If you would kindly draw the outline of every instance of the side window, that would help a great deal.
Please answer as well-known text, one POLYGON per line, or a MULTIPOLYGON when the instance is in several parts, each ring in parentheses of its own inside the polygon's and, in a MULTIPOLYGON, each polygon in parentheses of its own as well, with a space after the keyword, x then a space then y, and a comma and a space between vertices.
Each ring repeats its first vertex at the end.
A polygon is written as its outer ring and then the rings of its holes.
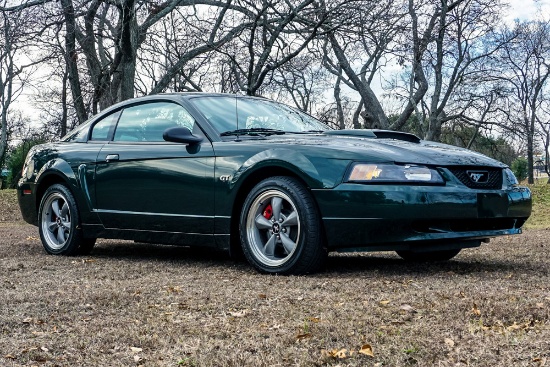
POLYGON ((71 131, 64 137, 60 140, 62 141, 67 142, 85 142, 87 141, 88 133, 90 128, 90 124, 89 123, 85 123, 80 125, 71 131))
POLYGON ((172 127, 186 127, 193 132, 195 125, 193 117, 182 107, 174 103, 166 102, 157 102, 139 105, 127 108, 123 111, 116 129, 113 141, 145 142, 164 142, 162 135, 165 130, 172 127))
POLYGON ((93 126, 91 135, 90 140, 99 141, 109 140, 116 125, 116 123, 120 114, 120 111, 118 111, 109 115, 98 122, 93 126))

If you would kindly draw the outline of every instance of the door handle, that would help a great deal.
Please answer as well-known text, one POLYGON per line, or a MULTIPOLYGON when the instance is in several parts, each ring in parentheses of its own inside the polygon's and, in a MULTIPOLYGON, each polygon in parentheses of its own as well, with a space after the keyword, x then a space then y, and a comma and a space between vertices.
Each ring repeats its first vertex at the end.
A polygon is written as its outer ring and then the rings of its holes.
POLYGON ((110 154, 106 156, 105 160, 107 163, 111 161, 118 161, 119 159, 119 155, 117 154, 110 154))

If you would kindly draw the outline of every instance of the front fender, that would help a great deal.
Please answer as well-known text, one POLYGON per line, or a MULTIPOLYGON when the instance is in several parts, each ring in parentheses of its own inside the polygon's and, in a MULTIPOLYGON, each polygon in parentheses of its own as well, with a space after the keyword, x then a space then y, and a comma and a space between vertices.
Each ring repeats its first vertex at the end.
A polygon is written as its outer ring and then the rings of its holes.
POLYGON ((234 174, 229 184, 230 191, 237 187, 245 181, 248 176, 260 169, 267 167, 277 167, 289 170, 304 180, 309 187, 322 188, 323 182, 316 167, 303 155, 289 149, 280 148, 262 151, 252 156, 245 161, 234 174))
POLYGON ((44 180, 44 179, 51 175, 55 175, 59 177, 66 183, 75 188, 79 188, 78 180, 73 170, 69 164, 65 161, 59 158, 55 158, 45 163, 41 168, 36 175, 35 182, 38 188, 44 180))

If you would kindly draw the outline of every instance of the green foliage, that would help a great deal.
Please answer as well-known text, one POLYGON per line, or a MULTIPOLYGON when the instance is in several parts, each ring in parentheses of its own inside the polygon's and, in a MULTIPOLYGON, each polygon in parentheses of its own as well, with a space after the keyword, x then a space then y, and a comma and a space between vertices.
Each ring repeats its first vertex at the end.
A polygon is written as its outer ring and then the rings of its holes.
MULTIPOLYGON (((448 144, 460 147, 465 147, 495 159, 510 166, 518 154, 511 145, 502 137, 495 138, 487 135, 483 130, 478 130, 474 127, 468 125, 457 123, 442 128, 440 139, 442 143, 448 144), (469 142, 473 139, 473 142, 469 142)), ((423 122, 418 119, 416 115, 412 115, 407 121, 402 130, 406 132, 412 133, 422 138, 424 134, 425 127, 423 122)), ((397 121, 398 115, 391 115, 388 118, 391 123, 397 121)))
POLYGON ((36 140, 25 141, 20 144, 13 149, 10 154, 7 160, 7 167, 10 172, 8 178, 8 186, 14 188, 17 181, 20 178, 22 169, 27 155, 29 151, 33 146, 44 143, 43 139, 34 139, 36 140))
POLYGON ((528 175, 528 163, 527 159, 520 157, 515 160, 511 163, 511 168, 519 182, 520 182, 526 179, 528 175))
POLYGON ((475 137, 473 142, 468 149, 470 149, 495 159, 510 166, 518 154, 510 144, 502 137, 494 137, 488 136, 481 130, 476 132, 476 128, 465 125, 455 124, 454 126, 442 129, 441 142, 462 147, 468 147, 472 138, 475 137))

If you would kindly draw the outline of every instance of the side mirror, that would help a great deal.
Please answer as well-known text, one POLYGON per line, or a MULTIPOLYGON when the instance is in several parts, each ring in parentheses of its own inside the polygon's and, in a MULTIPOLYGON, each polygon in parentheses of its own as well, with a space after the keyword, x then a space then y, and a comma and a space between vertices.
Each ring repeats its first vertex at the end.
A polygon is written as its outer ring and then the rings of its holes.
POLYGON ((188 144, 192 145, 202 142, 203 138, 198 136, 193 135, 189 129, 185 127, 173 127, 165 130, 163 134, 163 138, 165 141, 172 142, 188 144))

